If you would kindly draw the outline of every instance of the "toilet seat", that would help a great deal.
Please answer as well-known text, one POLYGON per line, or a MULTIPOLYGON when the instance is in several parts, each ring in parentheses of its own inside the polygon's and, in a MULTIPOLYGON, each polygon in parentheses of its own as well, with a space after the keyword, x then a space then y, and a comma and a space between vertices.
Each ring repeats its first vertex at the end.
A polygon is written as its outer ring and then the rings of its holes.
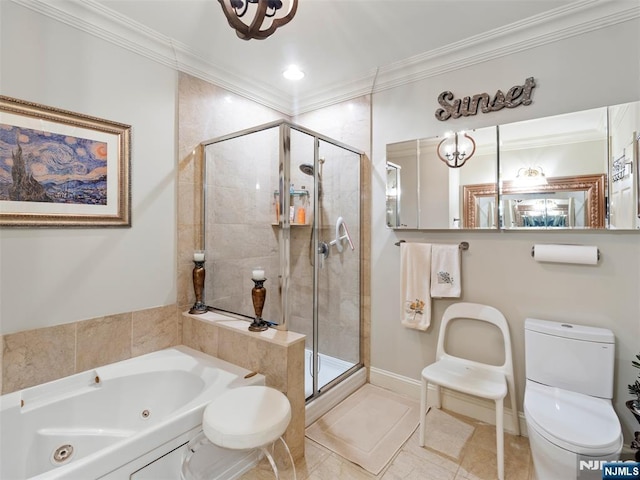
POLYGON ((603 399, 544 385, 528 380, 526 384, 524 404, 525 416, 535 430, 548 441, 564 449, 577 454, 593 456, 606 455, 619 451, 622 445, 622 436, 620 424, 610 401, 603 399))

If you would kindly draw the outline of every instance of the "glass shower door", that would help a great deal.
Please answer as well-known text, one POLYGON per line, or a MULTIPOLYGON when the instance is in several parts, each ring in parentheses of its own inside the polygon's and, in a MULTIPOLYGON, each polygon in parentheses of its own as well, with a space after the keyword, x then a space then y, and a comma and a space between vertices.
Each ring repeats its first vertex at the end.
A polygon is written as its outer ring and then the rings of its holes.
POLYGON ((312 368, 315 373, 314 393, 328 388, 339 378, 360 363, 360 155, 327 141, 318 140, 316 185, 318 194, 316 208, 317 260, 314 272, 314 285, 316 293, 314 342, 312 368))
POLYGON ((329 388, 346 373, 360 364, 360 154, 292 126, 290 132, 289 195, 290 205, 290 242, 288 300, 289 329, 306 335, 305 354, 305 395, 307 399, 313 398, 329 388))

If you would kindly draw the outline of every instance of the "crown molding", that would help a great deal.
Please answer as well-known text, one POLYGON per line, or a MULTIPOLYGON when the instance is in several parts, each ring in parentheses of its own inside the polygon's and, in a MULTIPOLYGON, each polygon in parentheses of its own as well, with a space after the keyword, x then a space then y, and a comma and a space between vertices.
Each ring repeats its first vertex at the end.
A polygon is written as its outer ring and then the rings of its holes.
POLYGON ((120 47, 173 69, 189 74, 273 109, 291 116, 291 99, 265 88, 261 84, 252 82, 251 79, 242 78, 218 66, 213 65, 184 44, 161 34, 112 10, 93 0, 81 0, 62 2, 52 2, 48 0, 11 0, 12 2, 84 32, 95 36, 120 47))
POLYGON ((268 90, 252 78, 242 78, 211 63, 186 46, 117 13, 92 0, 53 2, 45 0, 12 0, 13 2, 176 70, 184 72, 290 116, 303 113, 439 75, 610 26, 640 17, 640 5, 636 2, 604 0, 581 0, 527 19, 388 65, 366 73, 359 79, 345 83, 336 83, 310 95, 291 98, 273 90, 268 90))
POLYGON ((311 110, 363 95, 372 94, 513 54, 635 19, 640 17, 640 4, 633 2, 602 0, 582 0, 515 23, 477 35, 441 48, 432 50, 380 68, 349 84, 336 84, 305 98, 300 105, 311 110))
POLYGON ((595 132, 588 129, 583 131, 567 132, 563 133, 543 135, 536 137, 532 137, 509 142, 507 146, 501 145, 500 150, 501 152, 531 149, 537 149, 546 147, 563 146, 574 144, 583 144, 589 142, 606 142, 606 132, 595 132))

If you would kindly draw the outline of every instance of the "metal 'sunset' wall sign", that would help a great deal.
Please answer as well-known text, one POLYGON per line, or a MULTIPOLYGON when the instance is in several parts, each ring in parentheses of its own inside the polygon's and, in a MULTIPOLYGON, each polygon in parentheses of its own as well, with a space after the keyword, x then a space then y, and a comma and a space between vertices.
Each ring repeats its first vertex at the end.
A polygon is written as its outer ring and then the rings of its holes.
POLYGON ((520 105, 530 105, 532 102, 531 96, 536 85, 533 77, 529 77, 525 81, 524 85, 517 85, 510 88, 506 94, 499 89, 493 97, 486 93, 477 94, 473 96, 467 96, 461 99, 455 99, 454 94, 449 91, 442 92, 438 97, 438 102, 442 108, 436 109, 435 114, 436 118, 441 121, 445 121, 451 118, 456 118, 476 115, 479 108, 483 114, 500 110, 503 108, 514 108, 520 105))

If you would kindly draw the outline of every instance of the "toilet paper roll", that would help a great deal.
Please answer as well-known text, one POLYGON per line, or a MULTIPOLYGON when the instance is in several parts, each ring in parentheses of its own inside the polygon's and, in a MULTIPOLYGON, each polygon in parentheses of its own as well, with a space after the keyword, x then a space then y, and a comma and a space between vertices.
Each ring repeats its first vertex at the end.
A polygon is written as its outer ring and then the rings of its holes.
POLYGON ((593 265, 597 264, 598 260, 598 250, 597 246, 577 245, 540 244, 539 244, 535 244, 533 254, 535 261, 542 262, 563 263, 593 265))

